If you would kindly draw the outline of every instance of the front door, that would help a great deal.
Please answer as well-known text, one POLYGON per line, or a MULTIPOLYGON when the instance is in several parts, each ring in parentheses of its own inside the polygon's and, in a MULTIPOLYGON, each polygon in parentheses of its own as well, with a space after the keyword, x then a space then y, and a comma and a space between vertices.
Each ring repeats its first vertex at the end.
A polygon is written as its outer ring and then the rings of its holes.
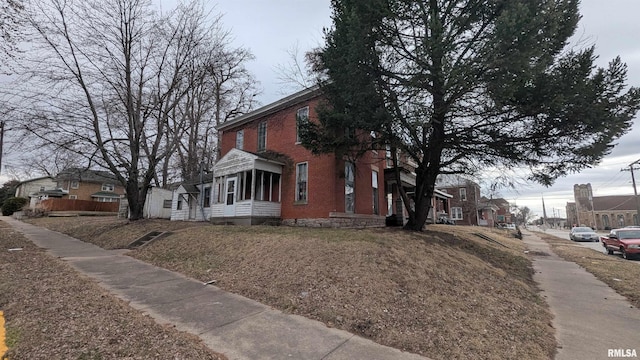
POLYGON ((192 194, 189 194, 189 215, 188 219, 190 220, 194 220, 196 218, 197 206, 197 197, 192 194))
POLYGON ((231 177, 226 179, 226 196, 224 214, 225 217, 230 217, 235 216, 235 209, 236 189, 237 177, 231 177))

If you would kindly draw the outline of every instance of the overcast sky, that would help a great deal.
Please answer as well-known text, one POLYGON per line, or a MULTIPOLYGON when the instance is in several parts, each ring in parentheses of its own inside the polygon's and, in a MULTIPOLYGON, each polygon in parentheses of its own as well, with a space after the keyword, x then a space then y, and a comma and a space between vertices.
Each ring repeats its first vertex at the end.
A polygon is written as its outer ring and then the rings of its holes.
MULTIPOLYGON (((323 28, 331 26, 329 0, 221 0, 215 6, 214 11, 223 14, 223 23, 232 33, 235 45, 249 48, 256 58, 248 66, 258 79, 263 90, 259 100, 263 105, 283 97, 287 90, 280 82, 276 68, 289 62, 287 51, 297 45, 301 54, 323 43, 323 28)), ((633 194, 630 172, 619 171, 640 158, 640 121, 636 120, 632 131, 620 139, 611 154, 597 167, 560 179, 550 188, 533 185, 519 187, 517 191, 501 190, 501 195, 519 206, 529 206, 536 215, 542 216, 542 196, 544 196, 548 216, 552 216, 554 211, 564 217, 566 201, 573 201, 573 184, 591 182, 595 196, 633 194)), ((618 54, 628 66, 629 84, 640 87, 640 42, 636 41, 640 28, 637 18, 640 8, 639 0, 582 0, 581 10, 582 18, 574 37, 575 42, 579 42, 584 46, 595 44, 597 53, 600 57, 598 64, 604 66, 618 54)), ((175 4, 175 0, 156 0, 166 11, 175 4)), ((0 176, 0 183, 7 179, 0 176)), ((640 170, 637 175, 640 179, 640 170)))

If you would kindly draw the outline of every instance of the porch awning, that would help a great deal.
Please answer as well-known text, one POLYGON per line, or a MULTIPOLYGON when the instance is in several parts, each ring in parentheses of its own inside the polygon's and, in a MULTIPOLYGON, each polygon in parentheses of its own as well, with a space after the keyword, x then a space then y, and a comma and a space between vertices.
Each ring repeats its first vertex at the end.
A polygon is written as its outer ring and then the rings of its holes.
POLYGON ((225 176, 255 169, 263 170, 279 174, 281 174, 284 163, 277 161, 265 158, 255 154, 233 148, 216 163, 213 168, 213 172, 216 177, 225 176))

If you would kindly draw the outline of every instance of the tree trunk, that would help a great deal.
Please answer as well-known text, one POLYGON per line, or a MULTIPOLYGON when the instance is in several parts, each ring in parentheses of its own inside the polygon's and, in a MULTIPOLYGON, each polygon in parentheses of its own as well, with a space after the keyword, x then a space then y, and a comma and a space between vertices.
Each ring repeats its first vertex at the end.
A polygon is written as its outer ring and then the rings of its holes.
POLYGON ((145 218, 144 217, 143 210, 144 202, 144 198, 141 202, 141 190, 138 185, 137 181, 131 181, 132 179, 130 178, 126 185, 126 194, 129 206, 129 220, 133 221, 145 218))

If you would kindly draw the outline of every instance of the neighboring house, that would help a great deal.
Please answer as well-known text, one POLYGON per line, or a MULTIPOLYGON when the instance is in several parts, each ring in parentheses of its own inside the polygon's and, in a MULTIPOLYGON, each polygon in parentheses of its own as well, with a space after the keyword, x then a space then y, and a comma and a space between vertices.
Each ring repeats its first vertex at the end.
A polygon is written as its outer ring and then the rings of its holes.
POLYGON ((512 224, 515 217, 511 215, 511 204, 506 200, 502 198, 489 199, 483 196, 480 200, 480 204, 484 212, 481 218, 482 219, 492 222, 494 224, 489 226, 493 226, 505 224, 512 224))
POLYGON ((55 190, 57 186, 57 184, 51 176, 45 176, 47 177, 42 177, 26 180, 19 183, 16 188, 15 197, 21 197, 29 199, 29 207, 34 208, 42 197, 42 193, 55 190))
MULTIPOLYGON (((209 174, 203 174, 202 179, 199 178, 186 181, 180 184, 172 193, 170 212, 170 220, 195 221, 205 221, 211 219, 211 195, 213 176, 210 172, 209 174)), ((168 205, 165 201, 163 206, 168 205)))
POLYGON ((125 188, 118 183, 116 177, 109 172, 96 170, 73 168, 61 171, 54 180, 57 182, 57 189, 61 190, 63 194, 62 199, 94 201, 103 202, 118 202, 125 193, 125 188))
POLYGON ((455 221, 456 224, 465 225, 493 226, 493 221, 489 221, 497 210, 497 206, 487 206, 488 204, 481 203, 480 190, 480 186, 475 182, 458 175, 439 175, 436 181, 436 188, 439 190, 452 196, 450 200, 450 213, 449 218, 455 221))
POLYGON ((639 226, 637 197, 633 195, 597 196, 593 196, 591 184, 574 184, 574 202, 568 202, 566 208, 568 226, 589 226, 600 230, 604 230, 634 225, 639 226))
MULTIPOLYGON (((395 225, 400 226, 405 224, 408 219, 408 213, 399 192, 396 177, 396 170, 393 166, 392 155, 388 149, 386 155, 385 184, 385 189, 387 201, 387 225, 395 225)), ((414 208, 413 197, 415 193, 416 179, 415 169, 418 165, 404 154, 398 152, 397 157, 400 176, 400 181, 405 192, 409 197, 410 205, 412 209, 414 208)), ((436 223, 440 217, 445 217, 450 218, 451 210, 451 200, 454 196, 434 188, 434 195, 431 202, 431 208, 427 219, 427 223, 436 223)))
MULTIPOLYGON (((384 184, 385 152, 369 151, 356 161, 337 157, 333 154, 314 155, 299 142, 297 121, 314 121, 316 117, 315 109, 323 97, 316 87, 299 92, 218 126, 221 157, 213 168, 214 177, 211 201, 211 221, 253 224, 268 222, 280 222, 286 225, 309 226, 385 226, 385 189, 384 184)), ((200 190, 183 188, 185 192, 200 190)), ((349 129, 344 132, 350 134, 349 129)))

